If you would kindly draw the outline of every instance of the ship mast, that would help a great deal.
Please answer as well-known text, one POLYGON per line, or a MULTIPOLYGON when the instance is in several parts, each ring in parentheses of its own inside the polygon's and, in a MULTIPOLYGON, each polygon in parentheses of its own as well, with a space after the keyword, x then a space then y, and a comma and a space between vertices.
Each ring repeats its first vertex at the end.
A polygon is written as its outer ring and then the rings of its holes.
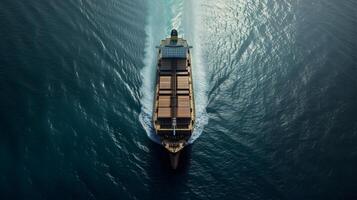
MULTIPOLYGON (((171 81, 172 79, 172 89, 171 104, 173 109, 172 110, 172 122, 173 134, 175 137, 176 133, 176 128, 177 122, 176 124, 177 106, 177 100, 176 102, 177 96, 176 98, 177 90, 176 76, 177 64, 177 60, 173 59, 171 62, 172 69, 171 67, 172 76, 171 81)), ((176 45, 178 37, 178 34, 176 30, 174 28, 171 32, 171 34, 170 43, 176 45)))

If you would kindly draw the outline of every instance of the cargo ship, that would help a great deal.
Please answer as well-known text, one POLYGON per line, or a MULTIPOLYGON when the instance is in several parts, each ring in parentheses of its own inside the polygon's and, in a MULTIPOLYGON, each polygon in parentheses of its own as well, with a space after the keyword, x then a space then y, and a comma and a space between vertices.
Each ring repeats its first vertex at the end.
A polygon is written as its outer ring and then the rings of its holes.
POLYGON ((172 168, 176 169, 178 164, 180 151, 187 145, 192 134, 195 121, 195 114, 194 99, 192 79, 191 55, 190 50, 192 47, 188 45, 187 41, 182 38, 179 38, 177 30, 173 29, 171 32, 171 37, 165 39, 161 41, 160 46, 157 46, 158 50, 157 65, 156 88, 155 92, 153 112, 153 123, 155 131, 161 142, 170 155, 170 160, 172 168))

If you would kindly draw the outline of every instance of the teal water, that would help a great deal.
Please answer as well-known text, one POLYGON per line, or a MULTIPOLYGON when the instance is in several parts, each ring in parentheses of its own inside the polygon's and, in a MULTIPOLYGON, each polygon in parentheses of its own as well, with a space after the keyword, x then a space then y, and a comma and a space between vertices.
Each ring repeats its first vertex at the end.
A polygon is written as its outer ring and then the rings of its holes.
POLYGON ((271 1, 215 0, 167 0, 120 0, 18 1, 2 0, 0 7, 0 199, 265 199, 357 199, 357 103, 357 3, 352 0, 271 1), (155 47, 173 28, 177 28, 193 47, 194 85, 198 119, 192 144, 183 151, 178 171, 171 170, 166 152, 155 141, 150 123, 156 51, 155 47))

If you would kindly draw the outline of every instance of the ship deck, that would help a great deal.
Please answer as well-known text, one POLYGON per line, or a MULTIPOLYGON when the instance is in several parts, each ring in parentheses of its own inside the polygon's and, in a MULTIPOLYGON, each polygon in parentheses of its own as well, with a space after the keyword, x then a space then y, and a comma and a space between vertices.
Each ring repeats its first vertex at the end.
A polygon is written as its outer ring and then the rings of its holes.
MULTIPOLYGON (((162 40, 159 51, 157 67, 157 75, 153 119, 156 132, 164 142, 172 144, 181 144, 187 142, 192 133, 195 118, 194 107, 194 100, 192 79, 190 51, 185 40, 179 38, 175 45, 171 44, 170 39, 162 40)), ((175 150, 167 148, 172 152, 175 150)))

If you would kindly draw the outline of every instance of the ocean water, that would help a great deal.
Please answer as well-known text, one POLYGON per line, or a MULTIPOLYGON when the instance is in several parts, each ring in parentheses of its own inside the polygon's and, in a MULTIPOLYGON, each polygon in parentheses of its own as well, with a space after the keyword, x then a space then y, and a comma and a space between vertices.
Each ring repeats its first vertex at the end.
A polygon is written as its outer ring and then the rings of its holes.
POLYGON ((357 2, 353 0, 250 0, 116 0, 20 1, 1 0, 0 7, 0 199, 269 199, 357 199, 357 2), (155 73, 156 44, 169 34, 172 28, 178 29, 180 35, 186 38, 193 47, 193 67, 195 98, 198 118, 191 144, 182 153, 179 167, 176 171, 170 168, 168 155, 154 137, 150 123, 155 73))

